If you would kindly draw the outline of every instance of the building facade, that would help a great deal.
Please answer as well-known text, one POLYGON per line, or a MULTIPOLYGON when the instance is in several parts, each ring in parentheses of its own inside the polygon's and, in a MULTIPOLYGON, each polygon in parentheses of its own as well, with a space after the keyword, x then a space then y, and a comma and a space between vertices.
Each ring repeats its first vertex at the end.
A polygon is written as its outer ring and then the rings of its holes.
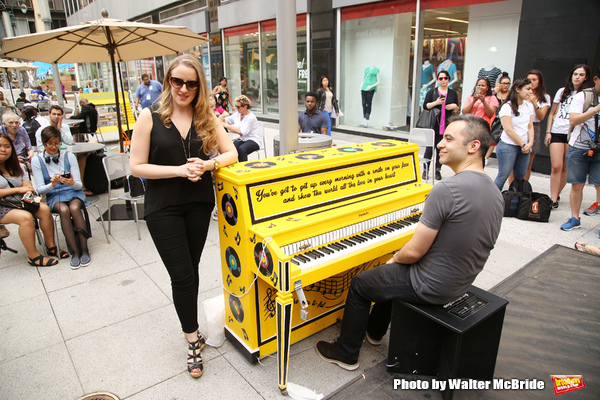
MULTIPOLYGON (((344 115, 334 122, 337 129, 349 132, 363 132, 365 104, 361 91, 366 75, 377 82, 376 91, 370 95, 370 115, 367 129, 381 133, 406 129, 412 116, 417 115, 425 93, 435 85, 435 73, 442 68, 451 72, 452 88, 457 91, 462 102, 471 94, 479 74, 507 71, 511 78, 524 76, 529 69, 538 68, 545 74, 550 96, 563 84, 570 66, 579 61, 598 66, 599 31, 596 27, 600 12, 600 2, 593 0, 544 0, 294 0, 296 8, 298 110, 304 109, 303 94, 309 90, 317 90, 321 76, 327 76, 332 84, 344 115)), ((253 111, 263 120, 278 120, 277 40, 276 9, 282 0, 209 0, 177 1, 149 0, 142 2, 115 0, 62 0, 69 25, 99 18, 101 9, 106 8, 112 18, 186 26, 211 40, 208 44, 192 50, 201 58, 210 86, 216 86, 222 76, 226 77, 233 97, 243 93, 253 101, 253 111)), ((172 56, 131 62, 124 69, 124 79, 133 89, 139 82, 139 75, 145 72, 160 80, 172 56)))

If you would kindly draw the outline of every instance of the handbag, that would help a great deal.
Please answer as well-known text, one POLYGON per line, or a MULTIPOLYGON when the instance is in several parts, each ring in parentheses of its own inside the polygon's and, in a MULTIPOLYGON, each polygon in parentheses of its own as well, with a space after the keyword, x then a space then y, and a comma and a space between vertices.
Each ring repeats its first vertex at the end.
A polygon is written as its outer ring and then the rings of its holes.
POLYGON ((423 128, 434 129, 439 123, 439 115, 440 111, 434 107, 433 109, 424 109, 419 116, 416 122, 415 127, 419 128, 423 128))
POLYGON ((552 205, 552 201, 548 195, 541 193, 534 192, 529 194, 523 194, 520 199, 517 212, 517 219, 541 222, 548 222, 551 213, 552 205))
POLYGON ((509 188, 509 189, 502 192, 505 207, 504 210, 504 217, 516 217, 522 197, 531 196, 532 192, 532 188, 530 183, 526 180, 522 179, 514 179, 509 188))
POLYGON ((496 144, 499 143, 500 138, 503 131, 503 127, 501 122, 500 117, 497 116, 494 120, 491 125, 491 133, 492 143, 496 144))
POLYGON ((8 208, 17 209, 21 209, 29 212, 33 214, 37 212, 40 206, 39 202, 29 202, 22 200, 23 194, 14 194, 0 198, 0 205, 8 208))
MULTIPOLYGON (((8 196, 0 197, 0 206, 15 209, 21 209, 29 212, 33 214, 37 212, 40 206, 39 202, 28 202, 23 200, 23 194, 14 194, 8 196)), ((14 186, 3 174, 2 177, 6 179, 10 188, 14 188, 14 186)))
POLYGON ((129 192, 132 197, 137 197, 145 195, 145 184, 144 179, 130 175, 124 178, 124 188, 125 192, 129 192))

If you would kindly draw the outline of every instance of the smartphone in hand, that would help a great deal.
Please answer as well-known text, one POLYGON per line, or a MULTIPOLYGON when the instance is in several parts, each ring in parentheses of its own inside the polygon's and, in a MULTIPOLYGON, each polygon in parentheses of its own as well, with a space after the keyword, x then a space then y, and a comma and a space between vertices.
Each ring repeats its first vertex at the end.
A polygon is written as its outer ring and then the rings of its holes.
POLYGON ((71 173, 65 173, 61 175, 63 178, 67 179, 71 178, 71 173))

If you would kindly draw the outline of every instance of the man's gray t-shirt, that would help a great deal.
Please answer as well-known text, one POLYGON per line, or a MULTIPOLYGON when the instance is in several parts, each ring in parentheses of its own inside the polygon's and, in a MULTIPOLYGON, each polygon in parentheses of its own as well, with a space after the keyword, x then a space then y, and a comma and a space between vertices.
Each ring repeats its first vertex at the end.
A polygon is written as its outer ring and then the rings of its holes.
POLYGON ((500 231, 504 208, 503 196, 489 177, 483 173, 472 171, 464 171, 435 185, 426 199, 424 210, 420 220, 425 226, 439 231, 429 251, 417 262, 410 267, 410 276, 413 287, 420 298, 430 303, 441 304, 454 300, 465 293, 483 267, 495 243, 500 231))

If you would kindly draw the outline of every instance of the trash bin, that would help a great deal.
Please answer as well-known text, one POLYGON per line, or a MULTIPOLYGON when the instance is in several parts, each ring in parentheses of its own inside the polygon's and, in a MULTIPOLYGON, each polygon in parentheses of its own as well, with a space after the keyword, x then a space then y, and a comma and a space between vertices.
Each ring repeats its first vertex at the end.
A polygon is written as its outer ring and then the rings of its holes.
MULTIPOLYGON (((327 135, 310 133, 298 133, 298 152, 301 152, 328 148, 332 146, 332 137, 327 135)), ((274 154, 276 156, 280 155, 280 136, 278 135, 273 138, 274 154)))

